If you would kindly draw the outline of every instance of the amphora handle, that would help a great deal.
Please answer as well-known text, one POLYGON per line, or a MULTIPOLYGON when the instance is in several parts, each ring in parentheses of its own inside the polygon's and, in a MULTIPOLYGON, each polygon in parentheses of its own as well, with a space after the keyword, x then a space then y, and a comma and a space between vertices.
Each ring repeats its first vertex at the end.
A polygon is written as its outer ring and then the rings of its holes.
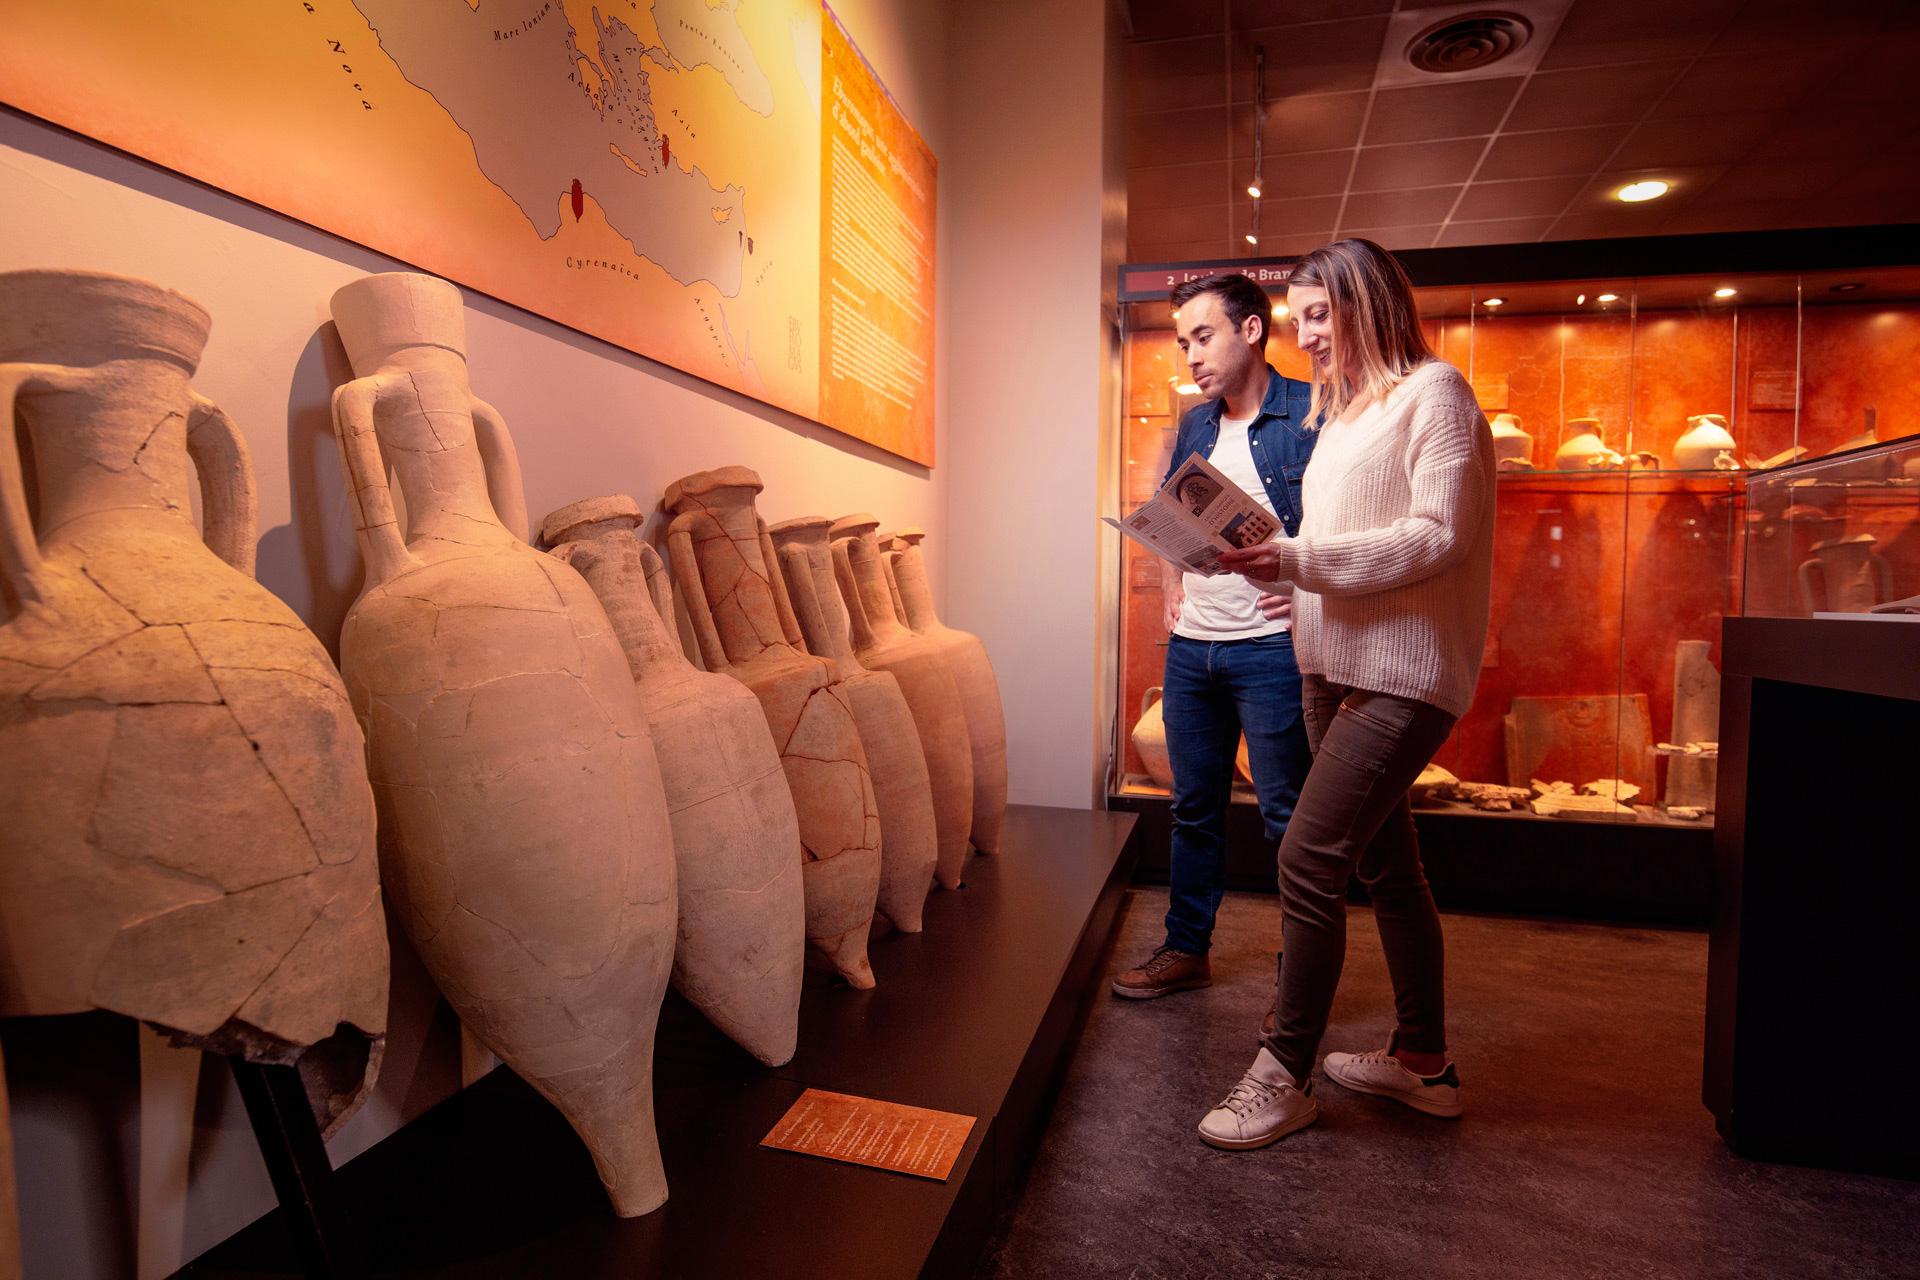
POLYGON ((364 377, 337 388, 333 400, 334 429, 348 483, 356 531, 366 568, 366 589, 377 587, 419 566, 400 534, 374 422, 373 408, 378 397, 378 380, 364 377))
POLYGON ((832 545, 835 576, 848 617, 851 644, 856 654, 873 647, 876 639, 849 556, 848 547, 855 539, 843 538, 832 545))
POLYGON ((25 605, 43 600, 37 578, 41 559, 26 499, 20 458, 15 440, 14 428, 17 399, 24 393, 60 389, 62 369, 52 366, 21 364, 0 365, 0 443, 0 586, 4 587, 4 601, 9 615, 16 615, 25 605))
POLYGON ((193 392, 188 420, 186 448, 195 466, 202 498, 205 527, 202 540, 221 560, 250 578, 255 577, 257 542, 257 495, 248 446, 231 418, 216 403, 193 392))
POLYGON ((758 523, 760 549, 776 610, 786 642, 799 652, 808 652, 805 639, 779 558, 772 541, 767 523, 762 518, 758 523))
POLYGON ((1820 611, 1820 604, 1814 594, 1813 575, 1816 571, 1820 573, 1823 589, 1825 581, 1825 565, 1816 557, 1810 557, 1798 566, 1797 577, 1802 599, 1809 614, 1820 611))
POLYGON ((520 541, 528 543, 530 523, 524 495, 524 487, 516 447, 499 410, 474 396, 471 400, 471 413, 475 429, 476 442, 487 479, 489 499, 497 519, 520 541))
POLYGON ((638 535, 637 529, 634 536, 640 547, 640 554, 650 596, 657 614, 669 634, 678 635, 678 630, 672 595, 672 582, 665 564, 655 549, 638 535))
POLYGON ((705 593, 692 542, 692 530, 701 520, 713 525, 711 536, 723 538, 727 536, 710 514, 702 509, 683 513, 671 522, 668 532, 668 548, 674 577, 680 586, 704 665, 710 672, 725 673, 731 665, 722 643, 705 593))

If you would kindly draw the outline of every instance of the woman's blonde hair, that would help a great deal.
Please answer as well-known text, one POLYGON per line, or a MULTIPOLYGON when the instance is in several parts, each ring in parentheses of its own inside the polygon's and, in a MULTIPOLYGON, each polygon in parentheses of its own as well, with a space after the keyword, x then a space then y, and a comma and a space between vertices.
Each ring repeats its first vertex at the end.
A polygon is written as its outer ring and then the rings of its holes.
POLYGON ((1392 255, 1375 243, 1364 239, 1343 239, 1311 251, 1294 265, 1287 284, 1320 287, 1327 293, 1334 334, 1334 359, 1331 378, 1314 369, 1312 409, 1314 421, 1324 423, 1342 414, 1355 400, 1382 398, 1421 365, 1435 358, 1422 330, 1409 279, 1392 255))

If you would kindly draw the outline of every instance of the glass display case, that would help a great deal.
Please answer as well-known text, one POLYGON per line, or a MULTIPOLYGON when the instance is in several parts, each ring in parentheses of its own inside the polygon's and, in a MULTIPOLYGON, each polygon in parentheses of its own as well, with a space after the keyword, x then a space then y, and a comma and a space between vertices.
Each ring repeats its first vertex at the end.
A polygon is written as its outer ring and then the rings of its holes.
MULTIPOLYGON (((1423 322, 1434 350, 1466 374, 1494 427, 1500 460, 1492 614, 1476 699, 1416 790, 1422 808, 1536 823, 1552 820, 1704 828, 1712 824, 1718 707, 1719 619, 1730 614, 1810 614, 1920 593, 1920 442, 1880 445, 1920 429, 1920 267, 1864 270, 1577 279, 1417 288, 1423 322)), ((1168 794, 1156 698, 1166 645, 1157 562, 1129 541, 1124 547, 1118 731, 1109 791, 1118 798, 1168 794)), ((1151 495, 1167 467, 1179 415, 1201 399, 1186 377, 1165 303, 1129 302, 1126 313, 1121 514, 1151 495)), ((1272 286, 1278 320, 1268 358, 1284 375, 1308 376, 1283 318, 1284 286, 1272 286)))

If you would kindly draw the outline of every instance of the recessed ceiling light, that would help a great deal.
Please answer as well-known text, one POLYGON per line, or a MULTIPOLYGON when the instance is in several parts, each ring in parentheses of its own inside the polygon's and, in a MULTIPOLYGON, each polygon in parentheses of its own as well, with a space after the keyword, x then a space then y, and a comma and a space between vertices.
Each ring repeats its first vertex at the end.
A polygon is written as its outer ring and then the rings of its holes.
POLYGON ((1597 300, 1602 303, 1608 303, 1618 300, 1618 295, 1610 293, 1598 295, 1597 300))
POLYGON ((1667 182, 1658 180, 1647 180, 1626 185, 1616 191, 1615 195, 1620 200, 1626 202, 1643 202, 1657 198, 1667 193, 1671 186, 1667 182))
POLYGON ((1583 293, 1576 297, 1576 305, 1584 305, 1587 296, 1583 293))
POLYGON ((1723 299, 1733 297, 1738 291, 1730 287, 1722 287, 1714 291, 1714 297, 1723 299))
POLYGON ((1195 395, 1199 394, 1199 389, 1196 384, 1190 383, 1182 383, 1175 388, 1178 395, 1195 395))
POLYGON ((1490 307, 1498 307, 1504 304, 1505 300, 1504 298, 1495 297, 1484 300, 1484 305, 1490 307))
POLYGON ((1835 292, 1849 292, 1856 291, 1863 288, 1863 282, 1849 282, 1836 285, 1831 287, 1830 291, 1835 292))

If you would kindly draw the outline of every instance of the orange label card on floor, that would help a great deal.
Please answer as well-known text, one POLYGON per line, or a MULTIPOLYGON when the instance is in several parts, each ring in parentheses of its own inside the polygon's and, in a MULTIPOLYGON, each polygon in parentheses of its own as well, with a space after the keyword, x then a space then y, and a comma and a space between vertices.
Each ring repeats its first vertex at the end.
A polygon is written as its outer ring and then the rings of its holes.
POLYGON ((972 1117, 824 1091, 810 1088, 799 1098, 760 1145, 945 1181, 977 1120, 972 1117))

